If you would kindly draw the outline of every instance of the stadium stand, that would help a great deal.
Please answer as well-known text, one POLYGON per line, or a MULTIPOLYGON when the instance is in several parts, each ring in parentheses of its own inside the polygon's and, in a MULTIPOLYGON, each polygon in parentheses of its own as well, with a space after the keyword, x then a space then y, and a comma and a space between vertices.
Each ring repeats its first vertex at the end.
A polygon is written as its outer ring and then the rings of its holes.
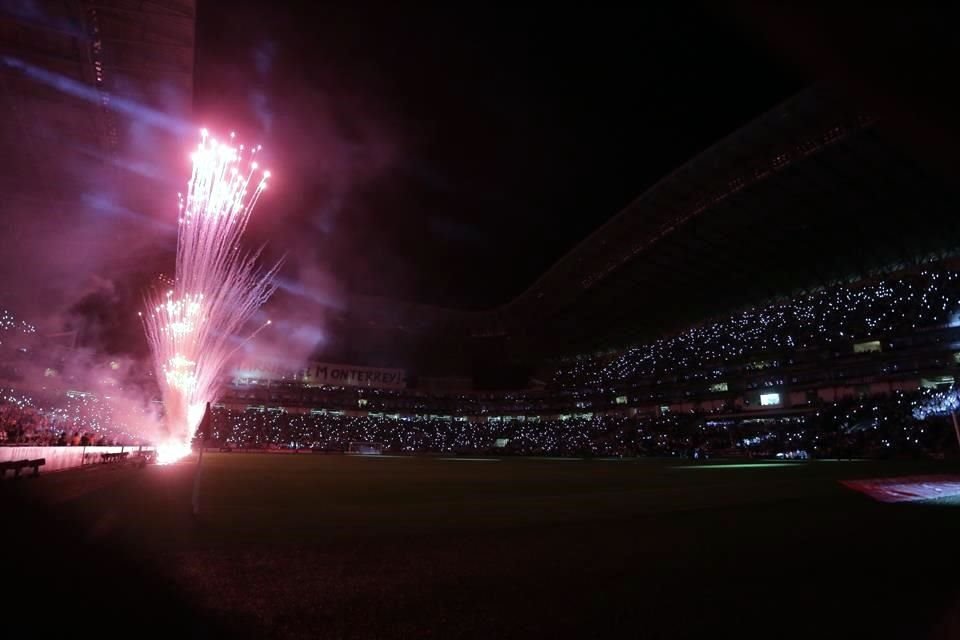
MULTIPOLYGON (((708 423, 731 423, 735 432, 752 432, 756 425, 804 424, 802 438, 838 432, 821 417, 862 398, 881 415, 913 429, 919 418, 900 418, 901 403, 921 405, 932 388, 951 387, 958 364, 960 273, 954 260, 956 193, 889 140, 881 119, 868 108, 852 106, 829 87, 815 86, 735 131, 664 178, 581 242, 512 302, 487 311, 461 311, 352 295, 331 323, 329 344, 340 345, 351 364, 404 367, 405 386, 394 388, 319 384, 293 372, 275 379, 231 379, 215 415, 218 442, 228 448, 275 447, 347 451, 350 442, 381 442, 388 451, 445 451, 587 455, 681 452, 707 438, 708 423), (894 231, 904 211, 920 211, 925 219, 908 241, 894 231), (862 187, 883 184, 882 195, 862 187)), ((21 353, 5 352, 1 374, 5 388, 0 405, 0 439, 9 444, 107 445, 136 443, 138 416, 120 416, 96 394, 65 388, 41 390, 20 373, 21 353)), ((163 14, 174 39, 164 42, 178 51, 164 72, 188 97, 190 34, 183 27, 193 5, 163 14)), ((709 447, 745 454, 786 454, 788 442, 768 430, 750 440, 718 437, 709 447)), ((101 28, 106 51, 127 41, 120 34, 149 16, 132 12, 125 22, 104 8, 84 17, 101 28)), ((23 101, 34 101, 36 89, 29 81, 30 41, 25 35, 16 51, 24 62, 5 69, 23 101)), ((114 149, 108 113, 88 101, 84 107, 98 123, 96 144, 114 149)), ((866 437, 859 450, 913 450, 903 435, 878 445, 866 437)), ((26 333, 33 327, 4 312, 0 330, 26 333)), ((28 357, 55 364, 60 355, 33 346, 28 357)), ((803 441, 805 449, 823 455, 840 447, 803 441)), ((72 73, 90 73, 84 57, 72 73)), ((134 66, 140 81, 146 67, 134 66)))
MULTIPOLYGON (((913 415, 939 389, 952 387, 958 363, 956 346, 959 342, 960 272, 945 263, 855 283, 831 286, 790 300, 778 300, 713 320, 617 353, 571 360, 561 365, 545 388, 495 392, 319 386, 295 379, 241 381, 231 386, 215 412, 210 445, 238 450, 269 449, 349 451, 352 442, 382 442, 384 451, 594 456, 715 454, 760 456, 937 455, 949 446, 951 433, 943 418, 913 415)), ((109 405, 89 395, 73 393, 52 407, 10 390, 0 405, 4 440, 10 444, 106 444, 130 437, 110 415, 109 405)))
POLYGON ((750 413, 696 410, 680 413, 618 415, 584 414, 547 418, 498 417, 481 422, 429 416, 351 416, 339 414, 293 414, 281 411, 232 411, 224 409, 215 412, 214 438, 234 450, 280 450, 345 451, 355 439, 383 441, 386 451, 402 453, 422 452, 507 455, 625 456, 648 455, 683 456, 699 451, 716 455, 760 457, 834 457, 846 455, 897 456, 935 456, 952 445, 953 433, 946 425, 917 420, 912 413, 931 395, 927 390, 862 398, 852 396, 837 401, 812 403, 801 410, 754 415, 750 413))
POLYGON ((751 357, 775 358, 753 368, 778 368, 781 360, 794 361, 793 354, 816 349, 854 349, 854 345, 882 339, 889 345, 891 340, 916 333, 917 329, 927 330, 945 327, 955 315, 960 297, 960 280, 955 272, 924 270, 919 272, 852 286, 834 286, 784 302, 777 302, 692 328, 676 335, 632 348, 608 362, 596 359, 579 360, 559 370, 554 381, 563 386, 594 385, 643 379, 683 371, 685 379, 714 379, 726 374, 733 364, 741 363, 749 369, 751 357))

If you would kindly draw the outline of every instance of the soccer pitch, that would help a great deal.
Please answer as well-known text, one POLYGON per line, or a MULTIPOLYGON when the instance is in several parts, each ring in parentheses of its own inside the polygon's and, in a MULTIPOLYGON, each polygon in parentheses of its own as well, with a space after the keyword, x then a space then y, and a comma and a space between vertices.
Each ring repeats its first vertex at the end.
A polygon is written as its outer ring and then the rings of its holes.
POLYGON ((690 462, 677 460, 412 457, 209 453, 203 459, 199 519, 191 518, 189 506, 195 464, 54 474, 17 485, 22 497, 72 526, 79 536, 105 546, 122 569, 134 566, 157 581, 150 585, 174 600, 168 619, 201 620, 216 632, 257 637, 424 637, 447 638, 552 637, 953 637, 958 619, 957 559, 952 547, 960 522, 960 505, 951 500, 884 505, 842 486, 840 480, 953 471, 951 464, 924 462, 690 462))

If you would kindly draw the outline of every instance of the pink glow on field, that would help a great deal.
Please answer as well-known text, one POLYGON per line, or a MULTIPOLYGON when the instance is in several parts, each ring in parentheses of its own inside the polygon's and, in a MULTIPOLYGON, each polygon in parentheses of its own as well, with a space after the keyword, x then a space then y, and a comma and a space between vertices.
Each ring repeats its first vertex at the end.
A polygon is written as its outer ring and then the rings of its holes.
POLYGON ((867 495, 878 501, 888 503, 907 502, 956 496, 960 495, 960 475, 924 475, 922 476, 912 476, 840 481, 844 486, 867 495))

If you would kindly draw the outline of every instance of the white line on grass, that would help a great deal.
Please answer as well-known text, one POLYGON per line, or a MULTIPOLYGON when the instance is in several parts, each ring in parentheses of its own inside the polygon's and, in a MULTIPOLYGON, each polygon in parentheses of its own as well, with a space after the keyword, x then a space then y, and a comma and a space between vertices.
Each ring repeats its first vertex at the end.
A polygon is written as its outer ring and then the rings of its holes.
POLYGON ((383 458, 402 459, 411 459, 416 456, 398 455, 370 454, 347 454, 352 456, 352 457, 368 459, 379 459, 383 458))

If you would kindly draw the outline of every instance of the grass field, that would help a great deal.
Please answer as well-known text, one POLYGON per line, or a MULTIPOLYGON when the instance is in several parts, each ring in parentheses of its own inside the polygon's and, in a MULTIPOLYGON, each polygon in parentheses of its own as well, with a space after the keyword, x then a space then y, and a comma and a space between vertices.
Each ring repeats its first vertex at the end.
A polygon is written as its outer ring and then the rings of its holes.
POLYGON ((695 464, 671 460, 466 459, 427 457, 362 457, 233 453, 205 455, 199 520, 188 514, 194 465, 69 472, 4 484, 5 513, 9 516, 6 571, 22 586, 25 608, 40 601, 62 615, 105 616, 127 633, 132 623, 157 634, 343 638, 637 637, 642 638, 772 637, 960 638, 959 560, 960 502, 948 500, 907 504, 881 504, 841 486, 838 480, 954 471, 950 464, 890 462, 728 463, 695 464))

